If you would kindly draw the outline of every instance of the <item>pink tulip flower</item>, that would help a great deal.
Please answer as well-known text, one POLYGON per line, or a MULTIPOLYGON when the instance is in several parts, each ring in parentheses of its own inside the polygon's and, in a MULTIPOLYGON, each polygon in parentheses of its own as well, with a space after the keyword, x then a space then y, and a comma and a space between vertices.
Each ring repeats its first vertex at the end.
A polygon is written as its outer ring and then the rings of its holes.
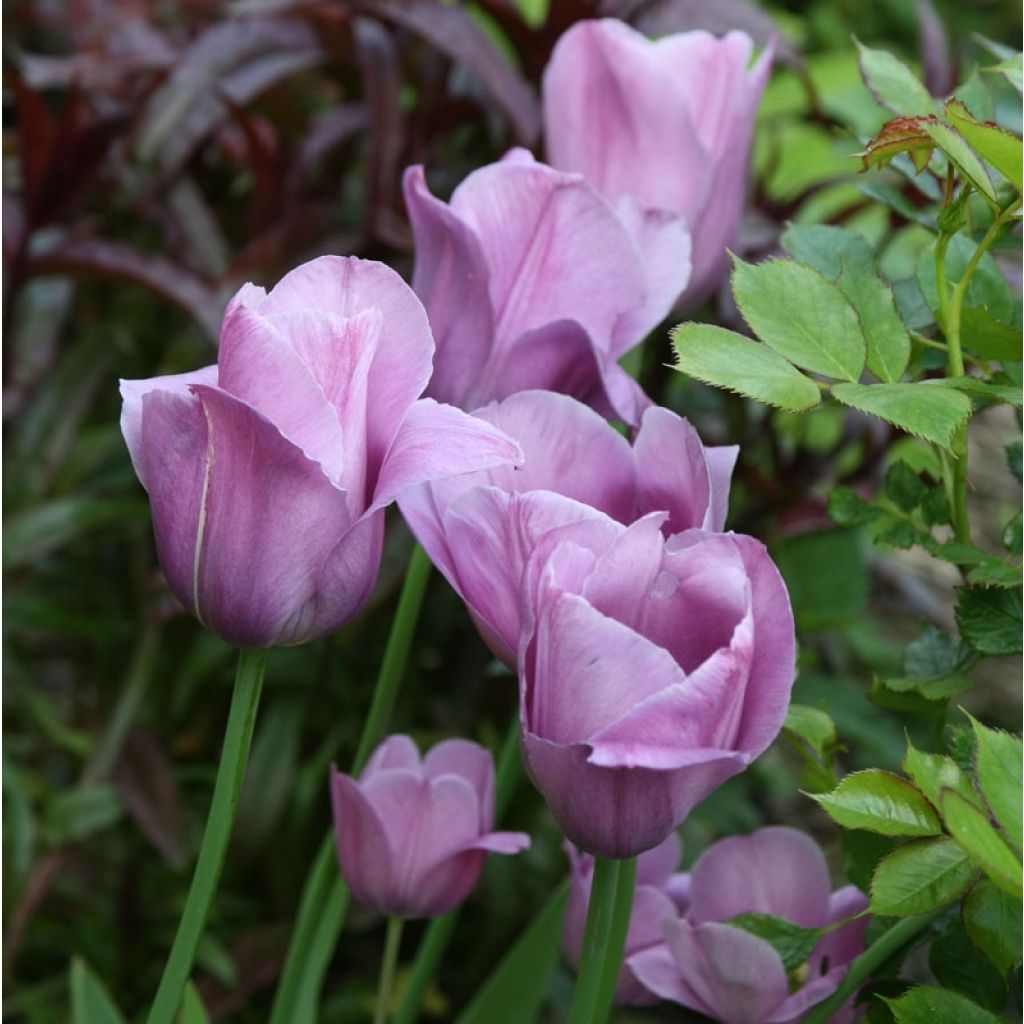
MULTIPOLYGON (((743 913, 768 914, 808 928, 824 927, 861 913, 869 905, 866 897, 853 885, 832 892, 826 862, 819 848, 806 834, 789 828, 768 827, 747 836, 731 837, 712 845, 693 866, 689 883, 689 908, 682 917, 666 917, 663 922, 665 942, 628 957, 628 966, 640 983, 657 996, 682 1004, 725 1024, 780 1024, 796 1020, 835 990, 853 960, 863 951, 868 918, 860 917, 821 937, 805 966, 788 978, 780 956, 767 941, 725 922, 743 913)), ((844 1024, 855 1017, 849 1004, 831 1020, 844 1024)))
POLYGON ((742 32, 730 32, 720 40, 701 30, 674 34, 652 41, 617 19, 579 21, 559 39, 543 78, 543 101, 547 157, 555 168, 580 173, 614 205, 639 203, 644 211, 667 210, 683 216, 692 234, 692 274, 681 304, 692 306, 710 295, 727 266, 727 248, 734 244, 744 200, 748 158, 756 109, 771 68, 772 46, 749 68, 753 42, 742 32))
POLYGON ((494 769, 491 754, 475 743, 460 739, 445 741, 432 748, 421 761, 416 744, 406 735, 391 735, 376 749, 358 781, 333 769, 331 789, 340 870, 353 894, 364 904, 384 914, 411 918, 441 916, 462 902, 477 882, 487 853, 515 854, 529 847, 529 837, 521 833, 492 832, 494 817, 494 769))
MULTIPOLYGON (((658 1001, 658 997, 639 982, 629 965, 629 958, 643 951, 663 944, 662 921, 673 919, 685 912, 688 905, 689 875, 675 871, 680 863, 682 844, 674 831, 659 845, 641 854, 638 859, 636 883, 625 947, 624 962, 616 987, 615 1002, 621 1005, 650 1005, 658 1001)), ((564 847, 570 862, 570 888, 563 921, 563 949, 567 959, 574 968, 578 968, 582 952, 594 867, 594 858, 577 850, 572 844, 567 842, 564 847)))
POLYGON ((447 205, 429 193, 422 166, 407 169, 403 188, 417 248, 413 286, 426 306, 438 349, 430 395, 468 410, 530 387, 569 393, 629 423, 636 423, 648 400, 617 361, 665 316, 689 278, 689 237, 681 218, 668 210, 623 209, 619 214, 578 174, 560 172, 535 161, 525 150, 513 150, 501 161, 473 172, 456 188, 447 205))
POLYGON ((783 724, 795 672, 794 621, 784 583, 763 546, 749 537, 690 530, 665 538, 662 532, 665 513, 651 513, 626 528, 594 513, 538 544, 527 561, 523 586, 525 617, 519 652, 521 747, 526 768, 566 836, 584 851, 608 858, 627 858, 659 845, 682 822, 691 809, 728 778, 742 771, 773 742, 783 724))
POLYGON ((591 517, 593 508, 605 514, 609 530, 654 511, 668 512, 667 529, 674 533, 693 528, 721 531, 725 522, 730 479, 738 450, 735 446, 705 448, 691 424, 664 408, 647 408, 633 446, 594 411, 569 397, 548 392, 522 392, 477 411, 474 415, 520 441, 526 458, 521 468, 501 467, 407 490, 398 502, 409 525, 434 562, 465 601, 481 633, 497 658, 514 667, 522 627, 521 580, 525 562, 541 539, 591 517))
POLYGON ((418 400, 430 377, 433 343, 425 312, 410 288, 388 266, 352 258, 323 257, 291 271, 271 292, 246 284, 225 313, 217 364, 188 374, 122 382, 122 430, 139 479, 149 493, 159 559, 175 595, 212 631, 240 647, 300 643, 336 630, 357 612, 374 586, 380 562, 385 508, 407 486, 520 459, 519 447, 488 423, 431 400, 418 400))

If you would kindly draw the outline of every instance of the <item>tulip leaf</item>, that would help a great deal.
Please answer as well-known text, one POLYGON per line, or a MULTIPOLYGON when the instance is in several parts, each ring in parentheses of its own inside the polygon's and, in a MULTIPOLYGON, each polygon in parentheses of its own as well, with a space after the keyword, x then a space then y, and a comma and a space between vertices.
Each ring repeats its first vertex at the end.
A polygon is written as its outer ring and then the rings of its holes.
POLYGON ((964 892, 976 874, 976 868, 965 852, 952 840, 943 835, 912 841, 896 849, 878 864, 871 882, 871 911, 876 914, 890 916, 908 916, 926 912, 954 901, 964 892))
POLYGON ((1005 841, 991 824, 986 814, 956 792, 947 789, 942 795, 940 807, 947 830, 975 863, 980 866, 994 883, 1006 892, 1020 899, 1024 892, 1021 863, 1005 841))
POLYGON ((72 1024, 124 1024, 124 1018, 103 984, 81 958, 75 957, 72 961, 70 971, 70 986, 71 1018, 72 1024))
POLYGON ((966 421, 972 410, 971 400, 956 389, 934 387, 925 382, 915 383, 887 383, 871 385, 848 383, 834 385, 831 390, 834 397, 843 404, 878 417, 916 436, 949 449, 955 432, 966 421))
POLYGON ((930 986, 916 986, 897 999, 889 999, 881 996, 891 1009, 897 1024, 936 1024, 940 1022, 955 1022, 959 1024, 999 1024, 1000 1019, 963 996, 951 991, 930 986))
POLYGON ((515 1024, 537 1018, 559 958, 563 912, 568 894, 568 879, 557 889, 458 1018, 457 1024, 515 1024))
POLYGON ((931 836, 941 834, 941 824, 935 809, 918 789, 905 779, 885 771, 873 769, 848 774, 831 793, 812 796, 837 824, 845 828, 864 829, 891 836, 931 836))
POLYGON ((971 722, 976 740, 976 774, 983 794, 997 821, 1017 848, 1021 848, 1022 818, 1022 804, 1024 800, 1024 784, 1022 780, 1022 760, 1024 756, 1021 739, 1008 733, 985 726, 972 718, 971 722))
POLYGON ((1012 967, 1021 962, 1022 934, 1022 918, 1021 903, 1001 890, 988 880, 983 880, 971 889, 964 901, 962 908, 962 916, 965 930, 972 943, 985 954, 1005 975, 1012 967))
POLYGON ((193 983, 189 982, 185 989, 178 1024, 210 1024, 210 1019, 203 1002, 193 983))
POLYGON ((1021 139, 992 123, 979 123, 962 102, 954 99, 946 103, 944 114, 977 153, 997 170, 1020 192, 1024 187, 1024 152, 1021 139))
POLYGON ((790 224, 779 239, 784 250, 797 261, 812 267, 833 280, 839 277, 844 265, 856 265, 869 272, 874 266, 874 253, 866 238, 856 232, 831 225, 820 225, 790 224))
POLYGON ((808 960, 821 938, 822 930, 815 928, 807 928, 777 917, 760 913, 743 913, 727 920, 726 924, 743 930, 764 940, 779 954, 786 972, 794 971, 808 960))
POLYGON ((888 284, 879 277, 857 264, 845 263, 839 284, 844 294, 857 313, 867 345, 867 364, 872 373, 883 382, 895 383, 905 370, 910 357, 911 345, 909 334, 896 308, 893 294, 888 284))
POLYGON ((672 333, 672 341, 677 358, 676 369, 705 383, 724 388, 773 406, 794 412, 804 411, 820 404, 820 392, 816 384, 769 348, 733 332, 712 325, 685 323, 676 327, 672 333))
POLYGON ((958 601, 956 609, 956 621, 963 639, 979 652, 991 655, 1004 655, 1021 653, 1022 611, 1022 588, 1018 587, 1009 590, 978 587, 958 587, 958 601))
POLYGON ((935 104, 926 87, 910 69, 889 52, 867 47, 855 40, 858 50, 861 73, 865 83, 879 103, 899 115, 909 116, 934 114, 935 104))
POLYGON ((953 759, 947 756, 919 751, 910 742, 902 764, 903 770, 933 804, 938 807, 942 789, 954 789, 967 799, 975 802, 978 798, 970 781, 953 759))
POLYGON ((734 257, 732 288, 739 310, 756 335, 773 350, 797 366, 830 377, 852 382, 858 379, 864 367, 866 355, 865 340, 857 314, 838 287, 817 270, 790 260, 768 260, 758 264, 748 264, 734 257))

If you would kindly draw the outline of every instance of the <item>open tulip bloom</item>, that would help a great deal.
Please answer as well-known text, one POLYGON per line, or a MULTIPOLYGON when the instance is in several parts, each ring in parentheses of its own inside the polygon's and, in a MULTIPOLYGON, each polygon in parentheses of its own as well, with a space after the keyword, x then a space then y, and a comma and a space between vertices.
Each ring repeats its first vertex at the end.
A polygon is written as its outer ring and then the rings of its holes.
POLYGON ((546 148, 553 167, 577 172, 621 210, 670 211, 683 217, 692 234, 692 273, 682 301, 690 306, 710 294, 727 266, 727 249, 735 240, 745 195, 747 164, 756 109, 771 69, 771 45, 750 68, 753 43, 745 33, 732 31, 719 39, 703 31, 670 34, 653 42, 616 18, 578 22, 559 39, 544 75, 543 92, 546 148))
MULTIPOLYGON (((689 876, 688 907, 681 915, 668 914, 661 921, 664 941, 628 957, 628 971, 654 995, 680 1003, 725 1024, 781 1024, 799 1019, 808 1009, 835 991, 852 961, 863 951, 868 917, 856 917, 869 906, 867 898, 853 885, 832 892, 826 862, 818 846, 804 833, 785 827, 767 827, 747 836, 728 837, 713 845, 697 860, 689 876), (788 977, 780 956, 766 940, 727 922, 745 913, 767 914, 810 929, 827 928, 805 964, 788 977)), ((840 1024, 853 1020, 853 1008, 849 1004, 829 1019, 840 1024)))
POLYGON ((353 258, 321 257, 287 274, 271 292, 246 284, 232 301, 224 318, 217 364, 191 373, 121 383, 123 399, 122 428, 138 477, 149 494, 160 563, 175 594, 206 626, 230 642, 247 648, 304 642, 336 630, 361 608, 376 581, 381 554, 385 508, 407 486, 520 459, 518 446, 486 422, 421 396, 430 378, 434 345, 424 309, 409 287, 387 265, 353 258))
POLYGON ((636 423, 649 401, 617 361, 663 319, 690 278, 690 240, 684 220, 673 212, 625 205, 616 211, 580 174, 557 171, 533 159, 525 150, 513 150, 502 160, 471 173, 445 204, 429 193, 422 166, 408 168, 403 185, 416 245, 414 287, 427 309, 438 350, 430 395, 468 410, 532 387, 571 394, 628 423, 636 423))

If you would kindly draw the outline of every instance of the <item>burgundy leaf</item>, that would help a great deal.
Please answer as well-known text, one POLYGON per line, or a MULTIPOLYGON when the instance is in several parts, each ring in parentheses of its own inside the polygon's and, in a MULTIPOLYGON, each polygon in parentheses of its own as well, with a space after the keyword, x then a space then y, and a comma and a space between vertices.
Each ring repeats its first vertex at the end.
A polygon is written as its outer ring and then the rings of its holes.
POLYGON ((54 144, 56 129, 45 103, 39 93, 25 82, 21 75, 9 65, 5 65, 3 71, 4 83, 13 90, 18 116, 18 146, 22 180, 22 191, 29 209, 33 207, 43 187, 54 144))
POLYGON ((292 163, 286 185, 286 191, 293 195, 298 192, 305 181, 314 174, 322 161, 334 150, 357 133, 365 129, 367 124, 367 109, 362 103, 344 103, 316 116, 302 139, 297 157, 292 163))

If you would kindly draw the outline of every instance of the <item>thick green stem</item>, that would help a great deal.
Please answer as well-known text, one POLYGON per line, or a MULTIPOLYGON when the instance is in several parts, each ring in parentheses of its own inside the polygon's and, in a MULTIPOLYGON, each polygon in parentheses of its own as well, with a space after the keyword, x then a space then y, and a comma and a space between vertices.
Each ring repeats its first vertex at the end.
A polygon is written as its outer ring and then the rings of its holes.
POLYGON ((886 932, 853 962, 835 992, 826 1000, 812 1007, 803 1019, 803 1024, 827 1024, 845 1001, 853 995, 868 978, 929 926, 947 908, 941 908, 927 914, 906 918, 900 921, 886 932))
POLYGON ((391 917, 388 921, 384 952, 382 959, 378 990, 374 1016, 374 1024, 386 1024, 393 991, 404 919, 400 917, 391 917))
POLYGON ((222 870, 252 739, 267 655, 265 650, 244 650, 240 651, 229 716, 209 814, 191 885, 169 958, 147 1020, 149 1024, 172 1024, 175 1020, 222 870))
POLYGON ((626 933, 621 924, 624 913, 627 926, 631 908, 635 878, 635 859, 631 862, 595 857, 594 868, 579 973, 567 1024, 604 1024, 610 1010, 611 1000, 621 965, 626 933), (609 980, 606 976, 610 971, 614 976, 609 980))
MULTIPOLYGON (((344 922, 349 893, 337 869, 333 830, 330 830, 322 843, 303 890, 297 919, 271 1012, 270 1024, 313 1024, 318 1018, 318 1006, 322 984, 344 922)), ((425 552, 417 544, 412 554, 381 665, 373 698, 353 763, 353 773, 357 775, 385 734, 404 672, 431 567, 425 552)))
MULTIPOLYGON (((419 1017, 423 998, 428 985, 438 970, 458 921, 461 907, 431 921, 419 946, 403 990, 402 998, 394 1018, 394 1024, 415 1024, 419 1017)), ((497 762, 495 793, 495 817, 497 822, 501 821, 521 776, 518 752, 519 720, 516 712, 503 741, 497 762)))

